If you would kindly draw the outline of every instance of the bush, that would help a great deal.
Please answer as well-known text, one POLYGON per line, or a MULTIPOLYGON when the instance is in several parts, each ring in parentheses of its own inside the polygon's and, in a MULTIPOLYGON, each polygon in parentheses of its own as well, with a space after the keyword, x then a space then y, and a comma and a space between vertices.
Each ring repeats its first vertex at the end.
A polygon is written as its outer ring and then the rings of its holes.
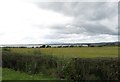
POLYGON ((78 58, 75 58, 71 59, 71 60, 67 65, 65 69, 64 67, 64 73, 65 77, 69 80, 77 81, 79 82, 81 80, 118 80, 118 62, 117 58, 98 58, 88 59, 78 58))
POLYGON ((3 67, 5 67, 12 68, 12 69, 21 71, 26 72, 31 74, 35 74, 38 73, 43 72, 43 69, 45 71, 51 69, 52 68, 56 68, 57 64, 57 59, 52 57, 53 56, 49 56, 37 55, 24 55, 16 53, 9 53, 3 52, 3 56, 2 59, 3 57, 3 62, 2 63, 3 67))

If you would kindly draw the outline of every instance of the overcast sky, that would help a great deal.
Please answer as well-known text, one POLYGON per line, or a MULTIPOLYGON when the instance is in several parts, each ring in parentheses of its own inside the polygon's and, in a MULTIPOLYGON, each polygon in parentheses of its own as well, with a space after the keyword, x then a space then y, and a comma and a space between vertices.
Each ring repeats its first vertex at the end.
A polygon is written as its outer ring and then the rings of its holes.
POLYGON ((46 2, 41 2, 38 0, 0 0, 0 44, 31 44, 52 43, 76 43, 97 42, 107 42, 118 41, 118 3, 116 2, 46 2))

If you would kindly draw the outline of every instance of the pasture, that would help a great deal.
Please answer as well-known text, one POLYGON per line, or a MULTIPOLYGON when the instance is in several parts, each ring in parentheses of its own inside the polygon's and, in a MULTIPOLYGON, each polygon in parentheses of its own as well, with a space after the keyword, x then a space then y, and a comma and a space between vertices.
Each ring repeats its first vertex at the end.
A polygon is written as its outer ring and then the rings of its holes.
POLYGON ((58 79, 67 80, 71 80, 74 82, 78 82, 81 80, 118 80, 118 63, 119 65, 118 58, 118 47, 74 47, 72 48, 3 48, 2 60, 3 72, 3 80, 7 80, 11 79, 15 80, 22 80, 20 79, 26 80, 47 80, 52 80, 56 78, 58 79), (11 69, 6 69, 6 68, 10 68, 11 69), (21 78, 19 79, 18 78, 19 76, 21 78))
POLYGON ((52 55, 57 57, 61 57, 64 58, 62 57, 69 58, 78 58, 76 57, 85 58, 100 57, 118 57, 118 47, 79 47, 77 48, 11 48, 10 51, 12 52, 25 54, 32 55, 37 55, 35 54, 39 55, 39 53, 46 55, 52 55))

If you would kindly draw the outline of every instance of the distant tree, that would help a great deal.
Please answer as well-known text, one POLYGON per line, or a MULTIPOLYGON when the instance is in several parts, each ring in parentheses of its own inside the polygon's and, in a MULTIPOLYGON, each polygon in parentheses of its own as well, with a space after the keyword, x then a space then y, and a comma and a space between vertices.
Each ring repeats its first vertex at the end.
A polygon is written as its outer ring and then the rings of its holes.
POLYGON ((75 47, 72 45, 70 45, 70 47, 75 47))
POLYGON ((42 45, 41 48, 45 48, 46 46, 47 45, 42 45))
POLYGON ((20 46, 22 47, 18 47, 21 48, 27 48, 23 46, 20 46))
POLYGON ((82 47, 80 44, 78 47, 82 47))
POLYGON ((51 46, 50 45, 46 45, 46 48, 51 48, 51 46))
POLYGON ((99 45, 98 47, 103 47, 103 45, 99 45))

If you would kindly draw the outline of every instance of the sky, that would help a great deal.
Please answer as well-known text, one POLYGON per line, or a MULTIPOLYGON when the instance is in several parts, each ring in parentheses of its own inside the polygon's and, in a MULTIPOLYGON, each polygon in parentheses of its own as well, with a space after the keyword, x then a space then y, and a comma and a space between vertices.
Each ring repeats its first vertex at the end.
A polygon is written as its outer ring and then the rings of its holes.
POLYGON ((93 0, 90 2, 84 0, 84 3, 83 1, 79 2, 65 1, 67 2, 61 1, 60 2, 52 0, 51 2, 46 0, 44 2, 40 0, 0 0, 0 44, 34 44, 55 43, 84 43, 105 42, 111 42, 118 41, 118 4, 117 0, 114 0, 117 2, 113 2, 113 0, 106 1, 100 2, 93 0))

